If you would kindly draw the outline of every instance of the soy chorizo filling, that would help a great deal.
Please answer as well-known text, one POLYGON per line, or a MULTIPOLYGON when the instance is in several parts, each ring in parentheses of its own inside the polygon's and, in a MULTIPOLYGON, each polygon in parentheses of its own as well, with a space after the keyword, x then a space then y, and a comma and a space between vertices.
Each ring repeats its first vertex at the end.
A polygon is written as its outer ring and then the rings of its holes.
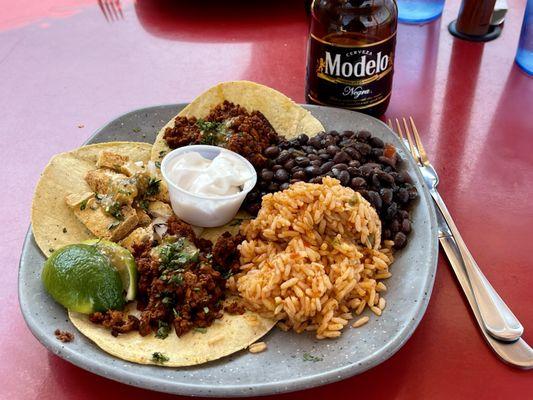
POLYGON ((194 117, 187 117, 179 116, 175 118, 175 127, 165 129, 164 138, 171 149, 194 144, 204 144, 220 146, 237 153, 249 160, 256 168, 266 165, 267 160, 263 153, 266 148, 278 142, 278 135, 264 115, 258 111, 248 112, 245 108, 226 101, 212 109, 205 119, 198 119, 194 117))
MULTIPOLYGON (((208 240, 197 238, 190 226, 173 216, 167 221, 168 233, 161 244, 145 242, 134 246, 134 255, 138 268, 137 307, 141 312, 138 318, 119 311, 110 310, 105 313, 95 313, 90 315, 90 320, 111 330, 111 334, 115 336, 119 334, 137 330, 143 337, 155 331, 156 336, 164 340, 173 329, 179 337, 192 330, 202 333, 217 319, 222 318, 224 307, 226 280, 238 270, 238 263, 235 257, 237 246, 242 238, 233 237, 227 232, 220 237, 214 245, 208 240)), ((243 309, 232 303, 225 306, 228 313, 243 313, 243 309)))

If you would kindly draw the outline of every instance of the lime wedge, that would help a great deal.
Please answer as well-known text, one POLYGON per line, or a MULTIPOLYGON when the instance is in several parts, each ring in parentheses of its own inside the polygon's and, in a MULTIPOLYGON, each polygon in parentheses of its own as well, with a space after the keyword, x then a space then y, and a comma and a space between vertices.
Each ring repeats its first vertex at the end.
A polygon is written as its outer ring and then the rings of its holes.
POLYGON ((45 263, 43 268, 41 277, 46 290, 56 301, 70 310, 86 314, 98 311, 104 312, 109 309, 120 310, 124 307, 123 285, 118 271, 112 267, 108 257, 99 252, 96 247, 85 244, 74 244, 65 246, 55 251, 45 263))
POLYGON ((135 260, 131 252, 119 245, 111 241, 95 239, 90 239, 82 243, 94 246, 101 253, 108 257, 111 264, 118 272, 122 281, 126 300, 130 301, 135 299, 137 287, 137 270, 135 260))

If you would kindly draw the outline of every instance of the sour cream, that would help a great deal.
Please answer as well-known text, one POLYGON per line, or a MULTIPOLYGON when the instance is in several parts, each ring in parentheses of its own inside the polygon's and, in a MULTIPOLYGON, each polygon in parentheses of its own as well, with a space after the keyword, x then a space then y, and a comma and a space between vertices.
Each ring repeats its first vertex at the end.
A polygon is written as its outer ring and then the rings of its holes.
POLYGON ((231 221, 236 214, 246 196, 255 185, 257 178, 255 170, 248 160, 238 154, 216 146, 200 145, 193 145, 176 149, 167 154, 161 162, 161 173, 169 189, 170 200, 174 213, 181 219, 193 225, 201 227, 212 227, 221 226, 231 221))
POLYGON ((253 174, 242 161, 229 152, 222 152, 212 160, 205 158, 200 154, 196 152, 188 152, 177 157, 173 160, 167 173, 172 182, 181 188, 193 194, 214 197, 233 195, 242 191, 246 182, 252 179, 253 174))

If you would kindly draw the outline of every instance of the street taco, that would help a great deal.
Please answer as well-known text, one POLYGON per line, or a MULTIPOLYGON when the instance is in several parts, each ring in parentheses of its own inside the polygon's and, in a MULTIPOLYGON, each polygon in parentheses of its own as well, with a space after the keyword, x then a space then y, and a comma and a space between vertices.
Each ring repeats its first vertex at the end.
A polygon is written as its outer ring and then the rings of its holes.
POLYGON ((159 161, 172 149, 187 144, 214 144, 226 147, 246 157, 256 167, 260 165, 240 150, 257 141, 262 148, 250 149, 243 149, 247 153, 260 153, 277 135, 291 139, 302 133, 313 136, 324 130, 323 126, 312 114, 283 94, 269 87, 249 81, 233 81, 221 83, 209 89, 197 97, 174 118, 161 129, 155 141, 151 154, 152 161, 159 161), (260 128, 252 134, 248 129, 252 118, 259 119, 260 128), (176 124, 192 122, 194 123, 177 130, 176 124), (213 143, 213 138, 223 139, 213 143), (230 133, 242 135, 236 137, 230 133))
POLYGON ((229 236, 215 230, 208 240, 198 237, 192 227, 177 219, 168 203, 168 194, 164 185, 160 182, 158 165, 149 159, 151 145, 140 143, 117 142, 91 145, 55 156, 46 168, 37 186, 32 207, 32 225, 36 242, 47 256, 53 255, 69 245, 80 243, 82 248, 116 242, 135 255, 139 277, 138 283, 130 280, 137 290, 136 301, 130 302, 124 310, 91 309, 85 314, 69 311, 70 320, 80 331, 105 351, 122 359, 138 363, 171 366, 194 365, 216 359, 247 347, 270 330, 276 322, 245 310, 234 300, 226 298, 225 288, 226 280, 239 265, 226 257, 238 243, 229 236))

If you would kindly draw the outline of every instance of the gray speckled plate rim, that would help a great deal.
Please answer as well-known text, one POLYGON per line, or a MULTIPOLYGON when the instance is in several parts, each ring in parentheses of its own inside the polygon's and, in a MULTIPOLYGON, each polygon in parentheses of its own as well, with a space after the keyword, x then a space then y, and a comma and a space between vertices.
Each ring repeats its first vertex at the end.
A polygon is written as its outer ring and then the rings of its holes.
MULTIPOLYGON (((424 294, 410 323, 400 330, 383 346, 370 355, 358 361, 332 370, 320 371, 320 365, 316 362, 316 373, 297 378, 289 378, 285 380, 268 383, 257 384, 252 387, 240 384, 200 384, 173 382, 168 379, 146 376, 110 366, 75 351, 59 341, 47 330, 42 330, 34 321, 30 311, 29 294, 24 293, 21 278, 21 272, 24 267, 24 259, 30 247, 36 247, 30 225, 23 246, 19 269, 19 300, 24 318, 33 335, 50 351, 77 366, 104 377, 138 387, 169 393, 200 396, 231 396, 235 397, 272 394, 300 390, 335 382, 363 372, 385 361, 398 351, 412 335, 422 318, 428 305, 434 282, 437 263, 438 249, 437 226, 435 213, 432 201, 418 169, 411 158, 403 156, 409 165, 410 173, 415 172, 420 198, 417 207, 427 207, 432 239, 429 248, 431 260, 431 269, 427 271, 423 289, 424 294)), ((187 104, 170 104, 137 109, 119 116, 95 132, 85 144, 97 142, 99 134, 118 120, 127 118, 128 116, 172 106, 178 110, 187 104)), ((304 105, 308 110, 323 109, 338 113, 339 109, 310 105, 304 105)), ((404 155, 409 154, 408 149, 392 134, 394 144, 401 147, 404 155)), ((381 121, 363 114, 355 113, 365 118, 370 118, 390 131, 389 127, 381 121)), ((143 141, 144 137, 132 137, 132 140, 143 141)), ((161 367, 162 377, 166 369, 161 367)))

